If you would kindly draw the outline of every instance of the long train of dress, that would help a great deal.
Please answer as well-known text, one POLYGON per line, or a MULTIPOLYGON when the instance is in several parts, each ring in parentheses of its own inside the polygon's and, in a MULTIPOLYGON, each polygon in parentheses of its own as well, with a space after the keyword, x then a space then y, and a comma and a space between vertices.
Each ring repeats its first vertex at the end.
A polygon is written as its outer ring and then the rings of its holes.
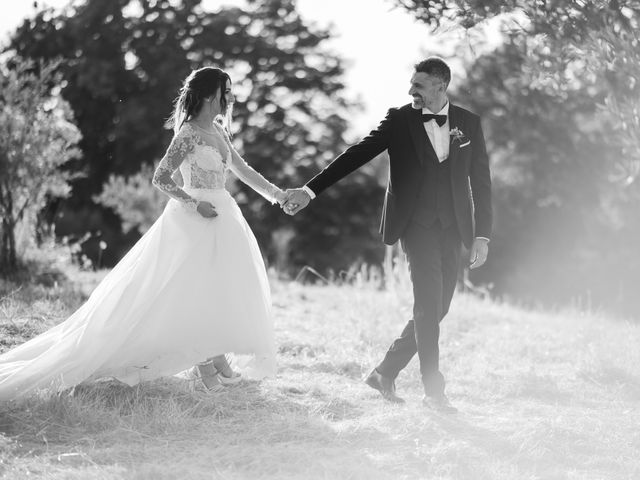
POLYGON ((269 286, 263 261, 256 240, 234 200, 224 188, 212 189, 185 189, 193 198, 210 201, 216 208, 218 217, 205 219, 176 200, 170 200, 163 214, 97 287, 86 302, 64 322, 0 356, 0 400, 7 400, 41 389, 59 390, 89 380, 112 377, 131 384, 178 373, 214 355, 230 352, 252 355, 252 359, 243 373, 250 377, 258 378, 275 373, 275 352, 269 286))

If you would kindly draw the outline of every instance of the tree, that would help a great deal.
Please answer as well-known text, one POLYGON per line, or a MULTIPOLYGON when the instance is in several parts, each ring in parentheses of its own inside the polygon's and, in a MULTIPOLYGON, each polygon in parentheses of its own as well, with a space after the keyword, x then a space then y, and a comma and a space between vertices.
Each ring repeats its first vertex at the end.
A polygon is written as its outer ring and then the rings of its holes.
MULTIPOLYGON (((99 231, 94 241, 103 240, 109 245, 104 262, 112 265, 129 245, 123 243, 119 217, 94 201, 111 175, 127 177, 158 161, 170 140, 171 132, 162 128, 181 83, 191 69, 210 64, 225 68, 232 76, 237 100, 234 113, 234 141, 250 163, 275 183, 295 187, 315 173, 345 146, 342 135, 346 129, 345 110, 352 107, 342 97, 342 65, 340 59, 322 48, 330 33, 305 23, 297 11, 295 0, 251 0, 242 8, 225 8, 215 12, 204 11, 200 0, 145 0, 140 2, 87 0, 57 15, 47 9, 24 23, 13 36, 10 50, 31 58, 63 57, 60 69, 65 81, 61 93, 72 106, 84 137, 80 145, 84 156, 73 167, 86 173, 85 178, 74 183, 72 196, 65 202, 56 222, 60 234, 81 234, 88 230, 99 231)), ((382 249, 368 227, 358 229, 358 239, 350 239, 342 234, 345 225, 340 204, 332 203, 324 225, 318 225, 310 214, 291 219, 243 186, 238 199, 261 244, 270 252, 273 232, 292 227, 305 241, 306 259, 324 255, 327 238, 336 243, 358 241, 370 258, 382 249), (320 230, 320 234, 312 238, 307 232, 320 230)), ((378 182, 369 170, 357 174, 358 179, 346 180, 340 188, 369 198, 378 182)), ((362 200, 356 213, 360 224, 376 225, 380 204, 362 200)), ((352 260, 338 248, 331 259, 325 256, 319 268, 347 266, 352 260)))
POLYGON ((60 168, 79 154, 76 145, 80 139, 80 133, 74 124, 71 109, 56 90, 51 90, 50 86, 59 82, 59 75, 54 74, 57 64, 40 64, 13 58, 10 65, 0 65, 1 78, 0 111, 0 216, 2 220, 2 229, 0 241, 0 271, 4 274, 11 274, 17 270, 19 261, 16 251, 16 228, 22 221, 28 230, 33 231, 37 214, 49 197, 65 197, 70 191, 69 182, 73 176, 60 168))

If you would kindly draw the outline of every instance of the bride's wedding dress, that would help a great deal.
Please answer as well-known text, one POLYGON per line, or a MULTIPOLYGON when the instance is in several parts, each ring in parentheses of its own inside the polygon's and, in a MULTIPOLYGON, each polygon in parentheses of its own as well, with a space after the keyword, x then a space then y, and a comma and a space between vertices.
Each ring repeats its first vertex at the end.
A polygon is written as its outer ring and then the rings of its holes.
POLYGON ((154 177, 154 183, 172 197, 161 216, 96 288, 86 302, 64 322, 0 356, 0 400, 8 400, 42 389, 57 391, 88 381, 111 377, 131 385, 162 376, 174 375, 215 355, 231 352, 249 356, 243 374, 254 379, 275 373, 275 350, 268 280, 259 247, 237 204, 224 187, 229 169, 266 197, 272 199, 275 189, 236 154, 232 155, 231 146, 220 127, 216 127, 224 148, 215 147, 196 126, 186 123, 175 136, 154 177), (195 209, 197 200, 205 200, 213 204, 218 215, 214 218, 203 218, 195 209), (184 183, 182 190, 170 179, 178 167, 184 183), (258 176, 262 181, 251 184, 258 176))

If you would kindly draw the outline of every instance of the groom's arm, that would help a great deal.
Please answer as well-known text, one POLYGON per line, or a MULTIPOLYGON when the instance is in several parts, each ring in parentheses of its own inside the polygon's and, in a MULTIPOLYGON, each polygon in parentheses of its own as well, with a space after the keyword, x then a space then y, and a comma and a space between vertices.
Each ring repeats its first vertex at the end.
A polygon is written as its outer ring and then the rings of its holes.
POLYGON ((492 215, 491 182, 488 155, 479 117, 476 117, 477 125, 471 140, 472 152, 470 171, 470 177, 471 190, 474 208, 475 238, 470 250, 470 269, 476 269, 484 264, 488 255, 488 245, 492 229, 492 215))
POLYGON ((324 190, 359 168, 388 148, 391 134, 391 120, 397 109, 390 109, 382 122, 363 139, 358 143, 350 147, 301 188, 287 190, 287 199, 282 206, 286 214, 294 215, 308 205, 310 201, 324 190))
POLYGON ((303 187, 310 195, 313 198, 329 187, 367 163, 388 148, 391 130, 392 117, 397 110, 395 108, 389 110, 385 118, 380 123, 377 128, 373 130, 364 138, 358 143, 350 147, 341 154, 303 187))
POLYGON ((290 215, 294 215, 308 205, 310 201, 323 191, 362 166, 388 148, 391 134, 391 127, 392 117, 397 110, 391 108, 382 122, 363 139, 358 143, 350 147, 301 188, 287 190, 287 199, 282 206, 285 212, 290 215))
POLYGON ((473 201, 474 205, 475 237, 483 237, 487 239, 491 238, 492 226, 492 217, 491 180, 488 156, 484 137, 479 117, 476 117, 477 127, 471 140, 472 154, 470 168, 470 181, 473 201))

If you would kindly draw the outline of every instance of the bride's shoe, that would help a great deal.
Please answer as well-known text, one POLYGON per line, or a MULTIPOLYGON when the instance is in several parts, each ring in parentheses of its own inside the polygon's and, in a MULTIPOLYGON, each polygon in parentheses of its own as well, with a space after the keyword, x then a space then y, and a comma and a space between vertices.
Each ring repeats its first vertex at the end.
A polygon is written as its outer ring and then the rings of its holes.
POLYGON ((242 377, 240 373, 233 371, 225 355, 219 355, 221 356, 214 357, 211 362, 217 373, 218 379, 223 385, 231 385, 239 383, 242 379, 242 377))
POLYGON ((194 372, 207 391, 212 393, 219 392, 225 388, 218 377, 218 371, 214 366, 213 362, 207 362, 207 363, 196 365, 194 368, 194 372))
POLYGON ((224 385, 231 385, 236 384, 242 381, 242 377, 240 373, 232 371, 231 376, 228 377, 223 374, 223 372, 219 372, 218 374, 218 378, 220 382, 224 385))

